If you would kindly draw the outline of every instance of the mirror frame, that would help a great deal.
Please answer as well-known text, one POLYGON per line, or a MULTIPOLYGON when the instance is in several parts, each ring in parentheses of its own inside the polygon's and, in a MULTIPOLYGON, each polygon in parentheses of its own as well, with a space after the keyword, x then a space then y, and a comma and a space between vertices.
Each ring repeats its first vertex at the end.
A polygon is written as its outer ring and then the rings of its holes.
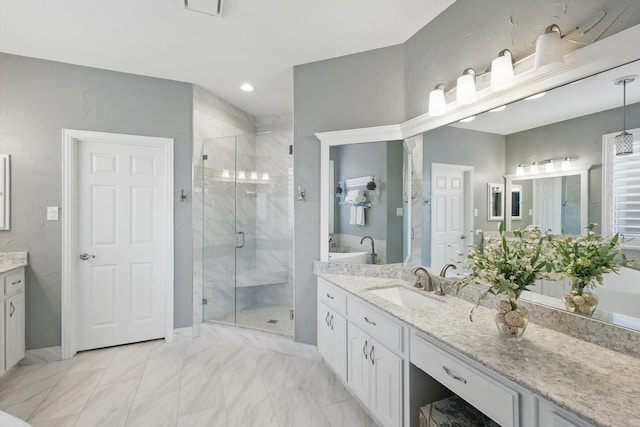
POLYGON ((487 221, 499 221, 503 220, 504 216, 504 185, 501 183, 487 183, 487 221), (494 206, 495 205, 494 201, 498 201, 500 204, 500 215, 492 215, 494 206), (499 194, 500 196, 496 199, 493 194, 499 194))
MULTIPOLYGON (((320 260, 327 263, 329 250, 328 216, 329 212, 329 148, 335 145, 400 140, 428 131, 521 99, 610 69, 640 59, 637 50, 628 48, 640 43, 640 25, 636 25, 592 44, 565 54, 565 64, 545 73, 536 73, 532 56, 525 59, 515 65, 515 83, 511 88, 498 92, 490 92, 488 85, 488 74, 477 82, 477 101, 471 105, 459 106, 454 101, 454 93, 448 94, 447 103, 448 112, 444 115, 432 118, 426 113, 398 124, 383 126, 325 132, 321 132, 314 134, 320 141, 320 260)), ((511 201, 508 208, 505 203, 505 212, 510 212, 511 201)))
MULTIPOLYGON (((510 194, 519 185, 514 185, 512 181, 520 181, 532 179, 547 178, 552 178, 568 176, 580 176, 580 229, 585 232, 588 225, 588 212, 589 208, 588 195, 588 182, 590 166, 587 166, 565 171, 524 175, 510 174, 504 176, 505 180, 505 194, 510 194)), ((512 197, 505 197, 505 213, 504 224, 506 232, 512 230, 512 197)))

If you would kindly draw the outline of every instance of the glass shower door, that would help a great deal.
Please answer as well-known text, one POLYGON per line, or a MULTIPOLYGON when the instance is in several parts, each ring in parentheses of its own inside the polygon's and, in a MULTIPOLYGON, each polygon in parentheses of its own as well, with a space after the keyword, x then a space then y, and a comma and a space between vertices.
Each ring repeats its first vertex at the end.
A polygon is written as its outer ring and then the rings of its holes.
POLYGON ((212 139, 205 141, 205 153, 204 169, 213 185, 205 189, 204 200, 204 294, 206 302, 203 308, 204 321, 208 320, 291 335, 293 331, 292 307, 293 303, 291 274, 292 254, 292 190, 291 160, 288 154, 287 140, 279 141, 275 134, 212 139))

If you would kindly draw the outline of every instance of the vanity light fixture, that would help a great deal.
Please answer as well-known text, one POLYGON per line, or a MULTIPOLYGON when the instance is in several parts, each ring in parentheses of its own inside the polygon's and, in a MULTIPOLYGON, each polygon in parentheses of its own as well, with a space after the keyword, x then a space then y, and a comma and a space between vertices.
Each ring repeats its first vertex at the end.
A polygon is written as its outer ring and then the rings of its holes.
POLYGON ((456 101, 458 105, 466 105, 471 104, 476 101, 477 97, 476 92, 476 71, 472 68, 468 68, 463 71, 461 76, 457 78, 456 95, 456 101))
POLYGON ((494 113, 496 112, 500 112, 506 109, 507 107, 506 105, 502 105, 502 106, 497 107, 493 109, 492 109, 488 111, 494 113))
POLYGON ((545 166, 545 172, 547 173, 551 173, 555 171, 555 166, 553 160, 547 160, 545 166))
POLYGON ((634 81, 636 76, 626 76, 614 81, 614 84, 623 86, 623 131, 615 137, 615 143, 616 155, 627 155, 633 153, 633 142, 634 138, 632 134, 626 131, 626 85, 634 81))
POLYGON ((531 174, 535 174, 539 173, 538 162, 533 162, 531 166, 530 167, 530 172, 531 174))
POLYGON ((542 97, 547 93, 545 92, 540 92, 540 93, 524 98, 526 100, 533 100, 538 99, 542 97))
POLYGON ((514 84, 514 74, 512 53, 507 49, 503 49, 492 62, 491 65, 490 90, 493 91, 498 91, 506 89, 510 87, 514 84))
POLYGON ((432 117, 444 115, 446 112, 445 88, 445 84, 439 84, 429 93, 429 108, 428 115, 432 117))
POLYGON ((566 157, 562 162, 561 166, 561 170, 563 171, 567 171, 571 169, 571 159, 568 157, 566 157))
POLYGON ((523 176, 525 172, 524 170, 524 166, 523 164, 519 164, 516 169, 516 175, 519 176, 523 176))
POLYGON ((459 122, 462 123, 467 123, 472 121, 475 120, 476 116, 471 116, 460 120, 459 122))
POLYGON ((561 31, 557 24, 552 24, 545 29, 545 33, 539 36, 536 41, 536 45, 535 58, 534 62, 536 71, 540 73, 544 73, 565 63, 562 48, 561 35, 561 31))

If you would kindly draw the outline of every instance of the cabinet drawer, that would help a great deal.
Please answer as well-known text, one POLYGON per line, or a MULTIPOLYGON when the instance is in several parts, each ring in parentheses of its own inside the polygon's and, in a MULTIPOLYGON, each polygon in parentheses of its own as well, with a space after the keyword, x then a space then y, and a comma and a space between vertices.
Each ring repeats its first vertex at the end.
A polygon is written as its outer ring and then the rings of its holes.
POLYGON ((402 353, 403 349, 403 326, 385 317, 380 311, 373 307, 367 306, 356 301, 355 298, 348 298, 347 303, 347 308, 348 318, 355 324, 371 336, 395 352, 402 353))
POLYGON ((5 278, 5 295, 9 295, 18 291, 23 287, 25 279, 24 272, 24 268, 20 268, 6 273, 5 278))
POLYGON ((318 300, 322 302, 342 315, 346 315, 347 299, 346 294, 342 291, 337 289, 337 287, 331 284, 324 279, 318 277, 318 300))
POLYGON ((502 426, 514 427, 519 425, 519 397, 518 393, 479 372, 470 366, 444 351, 439 349, 416 333, 411 333, 410 361, 453 392, 467 401, 502 426))

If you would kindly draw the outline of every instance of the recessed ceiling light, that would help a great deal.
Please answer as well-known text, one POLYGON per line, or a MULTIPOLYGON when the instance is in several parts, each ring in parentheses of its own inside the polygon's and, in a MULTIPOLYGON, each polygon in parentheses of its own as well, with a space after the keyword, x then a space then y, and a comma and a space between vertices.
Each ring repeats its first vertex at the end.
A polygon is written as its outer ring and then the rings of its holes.
POLYGON ((459 121, 462 123, 465 123, 470 122, 474 120, 475 120, 475 116, 472 116, 468 117, 459 121))
POLYGON ((507 106, 505 105, 489 110, 489 112, 499 112, 505 110, 507 106))
POLYGON ((543 97, 546 93, 547 92, 542 92, 525 98, 523 99, 527 100, 532 100, 537 99, 543 97))
POLYGON ((249 83, 243 83, 240 87, 241 90, 245 92, 253 92, 254 90, 254 86, 249 83))

